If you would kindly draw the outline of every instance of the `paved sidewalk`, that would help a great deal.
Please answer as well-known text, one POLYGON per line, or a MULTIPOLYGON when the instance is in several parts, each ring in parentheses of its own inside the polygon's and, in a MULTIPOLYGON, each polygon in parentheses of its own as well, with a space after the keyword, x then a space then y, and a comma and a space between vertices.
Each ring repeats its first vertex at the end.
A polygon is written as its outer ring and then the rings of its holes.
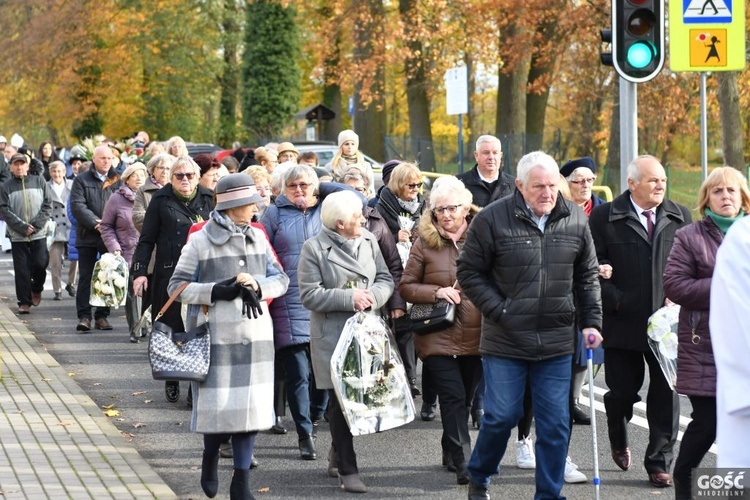
POLYGON ((23 323, 4 303, 0 302, 0 456, 0 495, 7 499, 86 498, 104 499, 109 498, 176 498, 175 494, 128 442, 95 404, 44 349, 23 323))

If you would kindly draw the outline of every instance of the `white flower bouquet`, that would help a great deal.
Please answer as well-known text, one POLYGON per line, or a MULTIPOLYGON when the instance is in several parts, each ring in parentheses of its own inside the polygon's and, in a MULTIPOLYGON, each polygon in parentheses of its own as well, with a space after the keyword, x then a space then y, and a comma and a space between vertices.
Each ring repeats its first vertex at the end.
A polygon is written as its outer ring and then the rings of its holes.
POLYGON ((96 263, 94 269, 91 282, 90 305, 100 307, 111 307, 118 308, 126 303, 128 280, 128 264, 122 256, 109 253, 104 253, 96 263))
MULTIPOLYGON (((398 241, 396 245, 403 267, 405 267, 409 256, 412 245, 411 241, 404 242, 398 241)), ((398 216, 399 225, 401 230, 412 231, 416 222, 409 214, 402 214, 398 216)))
POLYGON ((335 392, 351 432, 353 436, 365 435, 394 428, 412 421, 416 415, 404 368, 395 343, 385 322, 378 316, 358 312, 346 322, 331 360, 331 373, 335 392))
POLYGON ((673 304, 661 308, 651 315, 648 321, 647 332, 647 339, 650 347, 658 361, 664 375, 672 391, 676 383, 676 373, 678 342, 678 329, 680 306, 673 304))

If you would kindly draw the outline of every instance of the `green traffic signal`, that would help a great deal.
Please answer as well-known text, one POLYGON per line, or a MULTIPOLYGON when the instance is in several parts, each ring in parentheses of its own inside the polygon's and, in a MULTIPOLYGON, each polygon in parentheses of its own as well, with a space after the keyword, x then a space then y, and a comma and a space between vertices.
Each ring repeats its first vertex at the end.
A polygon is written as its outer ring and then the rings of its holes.
POLYGON ((656 54, 656 50, 654 46, 647 42, 640 41, 633 44, 628 48, 627 55, 627 63, 634 68, 639 69, 646 68, 653 60, 656 54))

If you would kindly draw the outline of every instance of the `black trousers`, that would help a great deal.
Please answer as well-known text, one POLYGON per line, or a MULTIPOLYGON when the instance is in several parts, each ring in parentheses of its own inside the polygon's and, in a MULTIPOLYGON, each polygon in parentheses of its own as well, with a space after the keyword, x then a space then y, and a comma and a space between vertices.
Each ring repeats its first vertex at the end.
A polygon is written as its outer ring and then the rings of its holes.
POLYGON ((691 478, 692 469, 698 467, 716 438, 717 419, 716 414, 716 397, 689 396, 693 409, 691 414, 692 420, 687 427, 683 436, 678 456, 675 463, 674 472, 675 485, 679 484, 681 490, 686 488, 684 498, 690 498, 691 478))
POLYGON ((648 366, 650 383, 647 395, 647 419, 649 427, 649 439, 644 460, 644 465, 648 473, 669 472, 672 463, 674 446, 679 428, 679 399, 676 393, 671 390, 652 351, 636 351, 612 348, 605 348, 605 380, 609 390, 604 397, 610 443, 613 448, 620 450, 628 446, 627 425, 633 415, 633 405, 640 400, 638 393, 643 384, 645 373, 645 366, 648 366))
POLYGON ((46 270, 49 263, 49 255, 45 237, 37 240, 27 241, 11 241, 16 293, 19 305, 32 306, 31 293, 42 293, 46 277, 46 270))
POLYGON ((416 379, 417 375, 416 366, 416 353, 414 343, 414 333, 410 331, 402 332, 400 331, 395 335, 397 344, 407 377, 410 380, 416 379))
POLYGON ((337 465, 340 475, 344 476, 358 473, 358 469, 356 455, 353 445, 353 437, 350 431, 334 390, 329 389, 329 401, 327 411, 334 455, 337 457, 337 465))
MULTIPOLYGON (((107 252, 106 247, 101 239, 97 247, 77 247, 79 258, 79 284, 76 295, 76 301, 77 315, 79 319, 84 318, 91 319, 92 315, 92 307, 89 302, 91 289, 91 281, 94 267, 97 261, 97 254, 102 254, 107 252)), ((96 319, 109 317, 110 312, 109 307, 96 307, 96 319)))
POLYGON ((430 379, 430 384, 437 392, 440 402, 441 421, 443 429, 441 443, 443 451, 451 456, 454 464, 459 468, 465 468, 471 455, 471 443, 468 426, 468 409, 466 403, 471 400, 482 372, 481 356, 429 356, 423 360, 424 366, 428 368, 430 379))

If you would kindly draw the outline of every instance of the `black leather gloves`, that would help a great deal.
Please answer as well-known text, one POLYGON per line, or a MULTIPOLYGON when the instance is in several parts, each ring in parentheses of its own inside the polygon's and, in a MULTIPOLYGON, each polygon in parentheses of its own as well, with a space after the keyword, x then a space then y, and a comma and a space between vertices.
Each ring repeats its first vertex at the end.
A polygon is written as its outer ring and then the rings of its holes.
POLYGON ((211 293, 211 301, 215 302, 218 300, 231 301, 237 298, 240 294, 241 287, 236 282, 236 278, 229 278, 231 279, 216 283, 213 287, 211 293))
POLYGON ((256 319, 263 314, 260 303, 260 300, 257 293, 250 288, 245 287, 241 287, 241 295, 243 303, 242 310, 242 315, 246 314, 248 319, 256 319))

